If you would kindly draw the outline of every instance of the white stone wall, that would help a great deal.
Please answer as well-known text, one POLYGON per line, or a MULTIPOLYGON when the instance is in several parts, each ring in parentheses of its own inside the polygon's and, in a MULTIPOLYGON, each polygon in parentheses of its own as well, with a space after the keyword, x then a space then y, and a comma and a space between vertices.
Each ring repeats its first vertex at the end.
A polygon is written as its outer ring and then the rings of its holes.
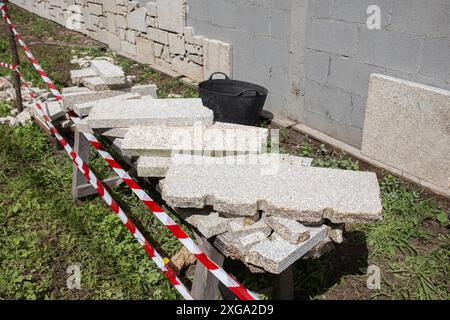
POLYGON ((12 0, 11 2, 29 11, 56 22, 64 26, 80 32, 107 45, 112 49, 139 62, 151 65, 163 71, 178 73, 198 82, 208 78, 212 72, 220 71, 232 76, 232 50, 231 45, 217 40, 207 38, 200 35, 195 35, 193 28, 186 26, 186 5, 185 0, 156 0, 152 1, 110 0, 12 0))

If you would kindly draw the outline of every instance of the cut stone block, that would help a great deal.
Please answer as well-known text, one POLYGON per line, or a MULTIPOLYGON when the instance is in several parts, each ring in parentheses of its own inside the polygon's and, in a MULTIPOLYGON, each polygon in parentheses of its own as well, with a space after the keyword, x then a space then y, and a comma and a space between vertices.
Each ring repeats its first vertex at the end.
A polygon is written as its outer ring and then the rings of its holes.
POLYGON ((208 238, 227 232, 229 229, 230 220, 220 217, 218 213, 212 213, 208 216, 202 215, 193 215, 186 219, 186 223, 187 222, 197 228, 200 233, 205 237, 208 238))
POLYGON ((75 104, 73 107, 73 111, 78 115, 81 117, 88 116, 93 107, 96 105, 104 103, 115 103, 120 105, 124 103, 125 101, 135 99, 140 99, 141 97, 139 94, 135 93, 127 93, 117 96, 103 99, 92 101, 87 102, 79 104, 75 104))
POLYGON ((66 109, 73 110, 74 104, 79 104, 83 103, 112 97, 122 95, 125 93, 119 90, 112 90, 100 91, 96 92, 86 88, 88 90, 84 92, 81 92, 70 93, 63 95, 64 106, 66 109))
POLYGON ((310 233, 311 237, 306 241, 300 244, 295 245, 285 240, 277 234, 273 234, 272 238, 256 244, 251 248, 245 258, 245 262, 262 268, 267 271, 274 274, 279 274, 290 266, 307 253, 314 247, 325 239, 327 235, 327 229, 325 225, 320 227, 310 227, 310 233))
POLYGON ((99 77, 90 77, 88 78, 83 78, 82 80, 82 84, 86 87, 94 91, 102 91, 109 90, 109 88, 107 84, 99 77))
POLYGON ((145 96, 150 96, 156 99, 158 98, 157 94, 157 90, 158 90, 157 86, 153 84, 148 84, 150 85, 142 85, 134 86, 130 88, 130 92, 140 94, 138 95, 145 96))
POLYGON ((62 117, 66 114, 66 111, 61 107, 61 103, 56 101, 52 101, 54 102, 46 102, 44 105, 44 109, 48 115, 51 120, 56 120, 62 117))
POLYGON ((211 164, 230 163, 247 163, 262 166, 270 166, 272 162, 280 162, 291 165, 310 166, 313 159, 294 156, 286 154, 273 155, 271 154, 262 154, 258 155, 243 155, 220 157, 209 157, 193 155, 176 155, 172 157, 155 157, 143 156, 139 157, 137 164, 137 175, 140 177, 165 177, 167 171, 172 163, 198 164, 207 163, 211 164))
POLYGON ((85 69, 77 70, 72 70, 70 71, 70 75, 72 82, 72 84, 77 86, 81 84, 85 78, 96 77, 98 76, 96 72, 91 68, 83 68, 85 69))
POLYGON ((294 166, 282 164, 271 174, 264 174, 258 166, 247 165, 207 164, 198 165, 192 164, 172 164, 169 169, 165 179, 161 182, 163 198, 170 206, 184 208, 202 208, 206 206, 213 206, 215 211, 228 213, 239 216, 254 216, 260 209, 269 215, 292 218, 300 222, 320 224, 325 218, 335 223, 370 222, 382 220, 382 210, 379 185, 375 173, 311 167, 294 166))
POLYGON ((152 126, 157 125, 180 126, 188 126, 198 122, 204 125, 211 125, 213 121, 213 112, 209 109, 203 106, 201 99, 142 99, 140 100, 131 100, 123 105, 118 105, 114 103, 95 106, 91 111, 88 122, 91 128, 116 128, 138 126, 152 126))
POLYGON ((217 122, 213 125, 208 127, 195 125, 187 127, 152 126, 142 127, 132 127, 127 134, 124 141, 124 151, 131 156, 164 156, 169 157, 173 154, 189 154, 219 156, 224 156, 227 154, 244 154, 253 153, 258 154, 262 153, 266 150, 268 134, 268 130, 260 128, 217 122))
POLYGON ((362 150, 363 154, 382 162, 407 174, 428 182, 450 193, 450 92, 445 90, 378 74, 373 74, 370 78, 369 92, 363 137, 362 150))
POLYGON ((310 228, 304 226, 295 220, 272 216, 266 219, 266 223, 278 234, 284 239, 289 242, 293 244, 298 244, 304 242, 310 238, 310 233, 309 235, 310 228))
POLYGON ((125 75, 122 68, 106 60, 93 60, 91 63, 91 67, 108 86, 121 85, 125 85, 125 75))

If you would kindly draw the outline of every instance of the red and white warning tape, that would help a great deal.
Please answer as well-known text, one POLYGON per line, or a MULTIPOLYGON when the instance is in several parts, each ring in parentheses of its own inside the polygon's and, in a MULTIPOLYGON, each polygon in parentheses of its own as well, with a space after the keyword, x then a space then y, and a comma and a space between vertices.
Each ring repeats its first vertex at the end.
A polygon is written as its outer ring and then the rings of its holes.
MULTIPOLYGON (((83 173, 90 184, 96 189, 99 194, 112 210, 114 211, 125 226, 131 233, 170 282, 185 299, 189 300, 193 300, 193 299, 189 292, 170 268, 165 264, 163 259, 157 251, 151 245, 110 195, 101 181, 97 179, 95 175, 82 160, 73 150, 64 137, 61 136, 53 125, 45 110, 37 99, 37 95, 29 87, 27 83, 23 78, 18 68, 17 67, 13 69, 21 76, 25 89, 32 99, 35 106, 46 123, 49 127, 52 134, 55 136, 66 152, 77 166, 79 170, 83 173)), ((4 65, 0 63, 0 67, 4 65)))
MULTIPOLYGON (((246 300, 255 300, 259 299, 256 294, 248 290, 202 252, 192 239, 184 232, 180 226, 173 221, 164 211, 128 174, 101 145, 94 135, 83 133, 88 140, 105 160, 148 208, 167 228, 212 274, 235 294, 239 299, 246 300)), ((40 66, 16 30, 5 10, 6 6, 0 2, 0 8, 3 17, 13 31, 20 45, 25 51, 28 58, 40 75, 57 100, 62 100, 62 96, 40 66)), ((70 113, 71 119, 77 124, 81 119, 72 113, 70 113)))
POLYGON ((17 66, 13 64, 11 64, 0 62, 0 67, 5 68, 11 70, 16 70, 17 68, 17 66))

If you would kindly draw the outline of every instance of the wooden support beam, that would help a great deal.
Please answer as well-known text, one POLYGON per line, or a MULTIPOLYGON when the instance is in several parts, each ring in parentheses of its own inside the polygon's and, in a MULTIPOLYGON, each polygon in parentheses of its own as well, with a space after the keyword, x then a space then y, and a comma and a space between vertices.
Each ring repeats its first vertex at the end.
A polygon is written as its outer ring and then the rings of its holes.
MULTIPOLYGON (((12 79, 13 84, 15 89, 15 106, 18 111, 21 112, 23 111, 23 105, 21 89, 21 80, 19 75, 17 72, 13 72, 12 79)), ((12 63, 17 66, 21 65, 20 64, 16 41, 13 31, 6 25, 7 32, 8 36, 10 50, 12 58, 12 63)))

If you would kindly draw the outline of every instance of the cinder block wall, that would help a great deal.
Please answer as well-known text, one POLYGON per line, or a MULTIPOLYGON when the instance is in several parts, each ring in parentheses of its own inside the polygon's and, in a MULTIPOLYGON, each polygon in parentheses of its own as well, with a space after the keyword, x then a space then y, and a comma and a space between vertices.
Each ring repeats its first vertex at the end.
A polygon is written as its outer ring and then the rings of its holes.
POLYGON ((367 99, 369 75, 373 73, 380 73, 412 81, 431 85, 450 90, 450 0, 310 0, 305 66, 306 66, 305 108, 303 115, 305 124, 355 146, 360 147, 367 99), (368 17, 367 8, 371 5, 378 5, 381 10, 381 30, 368 30, 366 22, 368 17))
POLYGON ((360 147, 366 106, 369 75, 373 73, 381 73, 450 90, 450 1, 446 0, 255 0, 248 1, 232 0, 211 1, 207 0, 187 0, 189 6, 187 22, 203 35, 214 37, 233 44, 233 63, 234 77, 259 83, 269 88, 270 94, 266 108, 298 121, 354 146, 360 147), (371 5, 378 5, 381 10, 381 30, 369 30, 366 23, 369 16, 366 9, 371 5))

